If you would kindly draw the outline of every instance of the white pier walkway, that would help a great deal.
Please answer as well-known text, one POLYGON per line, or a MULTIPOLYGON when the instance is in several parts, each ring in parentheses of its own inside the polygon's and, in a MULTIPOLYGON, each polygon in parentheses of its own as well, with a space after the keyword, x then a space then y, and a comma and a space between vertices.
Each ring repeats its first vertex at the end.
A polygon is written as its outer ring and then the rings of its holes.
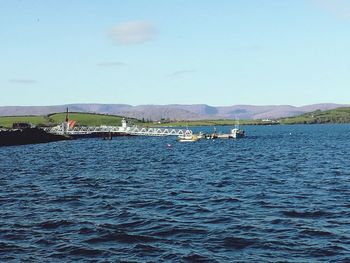
POLYGON ((43 129, 47 132, 55 134, 66 135, 85 135, 96 134, 100 133, 103 134, 107 133, 123 135, 128 135, 151 136, 171 136, 188 135, 192 135, 193 131, 186 129, 160 128, 149 128, 133 126, 132 127, 128 126, 125 120, 122 121, 122 126, 95 126, 87 127, 89 126, 70 127, 68 123, 66 122, 56 126, 43 129))

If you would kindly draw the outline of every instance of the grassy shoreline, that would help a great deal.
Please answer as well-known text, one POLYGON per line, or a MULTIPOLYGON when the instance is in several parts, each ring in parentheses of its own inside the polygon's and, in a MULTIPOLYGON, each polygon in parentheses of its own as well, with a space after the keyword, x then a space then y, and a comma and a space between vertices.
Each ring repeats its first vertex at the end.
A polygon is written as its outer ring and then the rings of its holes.
MULTIPOLYGON (((30 115, 26 116, 0 116, 0 127, 11 128, 13 123, 19 122, 30 123, 37 126, 54 126, 64 122, 66 117, 66 113, 57 113, 46 115, 42 115, 34 116, 30 115)), ((97 126, 101 125, 114 126, 120 126, 123 118, 122 116, 101 114, 71 112, 73 113, 69 113, 69 120, 75 120, 77 125, 86 126, 97 126)), ((134 123, 139 123, 140 121, 136 119, 129 118, 127 119, 134 123)))
MULTIPOLYGON (((171 127, 183 127, 204 126, 233 126, 238 124, 237 120, 199 120, 195 121, 177 121, 158 123, 153 123, 148 126, 153 127, 166 127, 164 126, 171 127)), ((260 120, 240 120, 238 125, 274 125, 279 124, 276 122, 264 122, 260 120)))

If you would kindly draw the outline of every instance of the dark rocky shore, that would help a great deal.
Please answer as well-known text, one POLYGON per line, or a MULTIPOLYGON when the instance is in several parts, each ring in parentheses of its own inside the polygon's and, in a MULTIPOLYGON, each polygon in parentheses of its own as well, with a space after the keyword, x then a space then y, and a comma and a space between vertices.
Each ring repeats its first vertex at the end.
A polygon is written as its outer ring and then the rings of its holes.
POLYGON ((2 146, 23 145, 28 144, 45 143, 64 140, 68 140, 71 139, 70 137, 61 135, 56 135, 48 133, 41 129, 37 128, 24 128, 26 129, 6 130, 0 130, 0 147, 2 146))

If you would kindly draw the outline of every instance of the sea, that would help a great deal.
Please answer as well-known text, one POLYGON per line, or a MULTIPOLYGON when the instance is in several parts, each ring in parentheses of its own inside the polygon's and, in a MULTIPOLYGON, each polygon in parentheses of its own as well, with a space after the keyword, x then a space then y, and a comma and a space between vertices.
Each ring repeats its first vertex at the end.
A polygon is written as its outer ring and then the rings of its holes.
MULTIPOLYGON (((87 139, 21 146, 0 147, 0 262, 350 262, 350 125, 276 125, 272 126, 242 126, 248 136, 242 139, 206 140, 195 142, 177 142, 176 137, 115 137, 111 140, 87 139)), ((214 127, 194 127, 193 131, 212 132, 214 127)), ((230 126, 216 126, 216 131, 229 132, 230 126)))

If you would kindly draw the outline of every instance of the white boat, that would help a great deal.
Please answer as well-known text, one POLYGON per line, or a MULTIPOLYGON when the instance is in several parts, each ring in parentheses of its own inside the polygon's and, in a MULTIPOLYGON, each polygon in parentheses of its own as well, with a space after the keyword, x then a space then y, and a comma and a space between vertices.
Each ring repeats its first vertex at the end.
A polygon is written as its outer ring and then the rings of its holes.
POLYGON ((206 135, 204 133, 200 132, 199 133, 197 136, 198 139, 202 139, 206 138, 206 135))
POLYGON ((245 137, 245 133, 244 131, 239 129, 240 128, 235 128, 231 130, 231 132, 230 137, 235 139, 240 138, 241 138, 245 137))
POLYGON ((237 122, 237 123, 233 129, 231 131, 230 138, 232 138, 236 139, 245 137, 245 133, 244 130, 239 129, 239 122, 237 122))
POLYGON ((178 141, 181 142, 194 142, 198 140, 199 139, 197 135, 189 134, 184 134, 186 135, 182 135, 178 136, 178 141))

